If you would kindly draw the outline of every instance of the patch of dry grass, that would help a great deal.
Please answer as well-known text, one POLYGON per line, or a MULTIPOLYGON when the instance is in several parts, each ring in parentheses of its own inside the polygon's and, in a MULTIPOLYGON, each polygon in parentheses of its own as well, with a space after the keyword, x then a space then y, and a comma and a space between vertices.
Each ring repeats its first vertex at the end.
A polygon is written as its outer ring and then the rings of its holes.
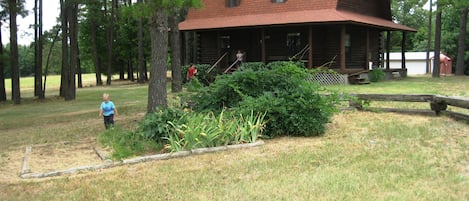
POLYGON ((468 198, 468 175, 464 174, 465 163, 469 158, 468 140, 469 127, 465 124, 446 118, 403 115, 390 113, 382 114, 352 111, 336 115, 328 128, 327 134, 321 137, 311 138, 298 138, 286 137, 267 141, 265 146, 246 149, 206 154, 168 160, 151 162, 60 178, 36 180, 28 180, 6 185, 5 198, 24 200, 32 198, 39 200, 219 200, 383 200, 463 200, 468 198))

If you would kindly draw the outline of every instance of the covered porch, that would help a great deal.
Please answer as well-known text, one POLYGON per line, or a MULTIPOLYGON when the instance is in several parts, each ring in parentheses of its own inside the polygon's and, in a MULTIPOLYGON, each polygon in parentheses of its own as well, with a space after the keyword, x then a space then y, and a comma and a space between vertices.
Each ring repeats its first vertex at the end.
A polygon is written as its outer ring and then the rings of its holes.
MULTIPOLYGON (((210 30, 202 30, 194 32, 194 57, 192 62, 216 65, 221 73, 236 60, 236 51, 241 50, 244 54, 244 62, 250 62, 297 61, 301 61, 309 68, 322 67, 332 69, 344 74, 353 73, 369 70, 371 66, 376 67, 389 66, 384 64, 384 56, 390 52, 390 41, 392 30, 383 29, 352 24, 305 24, 301 25, 235 28, 210 30)), ((405 57, 403 53, 402 68, 405 71, 405 57)), ((403 38, 401 44, 405 44, 405 32, 402 30, 403 38)), ((402 52, 405 52, 405 46, 401 46, 402 52)))

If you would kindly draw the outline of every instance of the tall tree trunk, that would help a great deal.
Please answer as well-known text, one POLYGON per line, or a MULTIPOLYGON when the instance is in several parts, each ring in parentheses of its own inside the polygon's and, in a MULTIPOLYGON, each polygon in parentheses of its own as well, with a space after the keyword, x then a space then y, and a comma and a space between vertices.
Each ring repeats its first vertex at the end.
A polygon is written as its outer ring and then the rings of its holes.
POLYGON ((167 68, 168 44, 168 21, 167 23, 168 16, 164 8, 157 8, 152 15, 149 20, 149 24, 151 37, 151 55, 150 74, 150 78, 148 90, 148 99, 147 112, 151 113, 155 112, 157 107, 167 107, 166 75, 167 68))
MULTIPOLYGON (((128 70, 128 65, 127 65, 124 64, 125 60, 121 59, 117 60, 119 61, 119 80, 125 80, 125 72, 127 68, 128 70)), ((128 62, 126 63, 128 64, 128 62)))
MULTIPOLYGON (((72 29, 71 36, 71 49, 75 52, 71 55, 71 59, 72 57, 74 61, 71 61, 71 63, 75 62, 76 63, 74 68, 77 76, 75 77, 78 79, 77 84, 78 84, 78 88, 83 88, 82 75, 81 65, 80 60, 80 51, 78 41, 78 33, 79 29, 78 22, 78 2, 74 1, 72 11, 72 16, 73 20, 72 20, 70 25, 73 30, 72 29)), ((76 97, 76 87, 74 87, 75 95, 76 97)))
POLYGON ((68 2, 68 8, 69 24, 70 52, 69 63, 70 61, 69 68, 69 76, 67 80, 68 81, 67 85, 68 87, 66 95, 64 100, 76 100, 76 70, 78 67, 78 24, 77 20, 78 14, 78 4, 74 1, 70 1, 72 2, 68 2))
POLYGON ((38 99, 44 99, 44 96, 42 88, 42 60, 43 56, 42 52, 43 48, 42 31, 42 24, 43 26, 42 17, 42 0, 35 0, 35 6, 34 10, 35 20, 35 35, 34 33, 35 39, 35 53, 34 80, 35 80, 34 85, 34 94, 40 98, 38 99))
MULTIPOLYGON (((106 85, 111 85, 112 77, 113 56, 113 52, 114 34, 114 29, 113 27, 115 23, 115 7, 114 7, 116 0, 112 0, 111 3, 111 11, 107 27, 107 35, 108 55, 108 64, 106 73, 107 75, 106 85)), ((105 2, 105 10, 107 10, 107 5, 105 2)))
POLYGON ((78 80, 77 79, 78 88, 83 88, 83 86, 82 71, 81 67, 80 50, 78 46, 78 42, 77 41, 77 46, 76 48, 78 53, 77 58, 77 78, 78 80))
POLYGON ((435 40, 435 44, 433 70, 432 77, 437 78, 440 76, 440 55, 441 35, 441 21, 442 11, 440 10, 438 10, 438 2, 437 5, 436 21, 435 40))
POLYGON ((172 81, 172 92, 181 92, 182 90, 182 85, 181 64, 181 47, 180 32, 178 27, 180 16, 177 14, 173 14, 175 15, 170 16, 170 21, 169 19, 170 25, 171 35, 170 39, 171 39, 170 45, 171 43, 171 63, 172 75, 171 73, 172 81))
MULTIPOLYGON (((140 16, 139 15, 138 22, 138 27, 137 29, 138 33, 137 39, 138 37, 138 59, 137 63, 138 75, 138 83, 144 83, 147 79, 145 73, 146 75, 146 70, 145 65, 146 65, 145 61, 144 50, 144 41, 143 22, 143 18, 140 16)), ((137 2, 140 4, 144 3, 143 2, 143 0, 138 0, 137 2)))
POLYGON ((100 59, 98 55, 97 36, 97 31, 96 29, 97 25, 95 19, 92 19, 91 25, 90 29, 91 29, 92 51, 93 52, 92 57, 93 63, 95 68, 96 84, 98 86, 102 86, 103 84, 103 82, 101 78, 101 63, 100 59))
POLYGON ((433 6, 432 4, 432 0, 430 0, 429 16, 428 33, 427 40, 426 57, 426 73, 430 73, 430 51, 431 47, 432 31, 432 10, 433 6))
POLYGON ((43 93, 45 97, 46 87, 47 79, 49 64, 50 58, 52 51, 53 48, 55 44, 58 39, 59 34, 60 30, 60 28, 59 27, 56 31, 55 35, 49 49, 48 55, 47 55, 45 71, 44 76, 43 90, 42 95, 43 93))
POLYGON ((20 76, 18 58, 18 54, 17 31, 17 19, 16 21, 17 13, 17 1, 15 0, 9 0, 8 3, 9 3, 10 25, 10 52, 11 56, 10 60, 11 64, 11 72, 12 100, 14 104, 20 104, 21 102, 20 85, 20 76))
POLYGON ((466 39, 467 31, 466 27, 467 25, 468 7, 465 7, 461 9, 460 29, 460 31, 458 44, 458 48, 457 61, 455 74, 458 75, 464 75, 464 58, 466 46, 466 39))
POLYGON ((61 8, 61 13, 62 45, 62 70, 61 77, 60 96, 65 97, 67 100, 68 93, 67 95, 67 91, 69 88, 68 84, 69 84, 70 73, 69 52, 69 46, 68 41, 69 37, 68 16, 69 11, 68 13, 69 8, 68 4, 68 0, 60 0, 61 8))
POLYGON ((2 39, 2 34, 1 30, 2 26, 1 27, 2 23, 0 20, 0 102, 2 102, 6 101, 7 98, 6 97, 5 78, 4 70, 5 68, 4 55, 4 49, 2 39))
POLYGON ((131 54, 127 60, 127 79, 133 82, 134 80, 135 82, 134 73, 133 64, 132 57, 131 54))

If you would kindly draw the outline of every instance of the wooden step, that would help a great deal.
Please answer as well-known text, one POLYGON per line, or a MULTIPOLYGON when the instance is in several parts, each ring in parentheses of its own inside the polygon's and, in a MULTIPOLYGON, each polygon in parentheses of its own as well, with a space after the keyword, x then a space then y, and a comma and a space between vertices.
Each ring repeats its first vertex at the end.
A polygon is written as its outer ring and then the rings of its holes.
POLYGON ((364 78, 356 77, 349 77, 349 82, 352 84, 370 84, 370 82, 364 78))

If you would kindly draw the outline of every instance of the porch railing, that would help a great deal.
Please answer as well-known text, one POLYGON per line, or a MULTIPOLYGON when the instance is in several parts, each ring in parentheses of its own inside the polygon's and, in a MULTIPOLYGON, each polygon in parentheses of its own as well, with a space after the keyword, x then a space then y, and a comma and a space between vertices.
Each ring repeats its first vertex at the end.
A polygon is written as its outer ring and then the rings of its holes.
POLYGON ((231 68, 235 66, 236 63, 237 65, 238 61, 239 60, 235 60, 224 72, 225 73, 227 73, 231 68))
POLYGON ((301 60, 308 51, 310 48, 308 44, 306 45, 305 46, 305 47, 296 54, 294 56, 290 57, 289 58, 290 61, 295 60, 301 60))
POLYGON ((213 70, 215 66, 217 66, 220 61, 229 53, 227 52, 226 52, 215 62, 216 63, 212 65, 211 68, 210 67, 207 71, 207 73, 209 73, 213 70))

